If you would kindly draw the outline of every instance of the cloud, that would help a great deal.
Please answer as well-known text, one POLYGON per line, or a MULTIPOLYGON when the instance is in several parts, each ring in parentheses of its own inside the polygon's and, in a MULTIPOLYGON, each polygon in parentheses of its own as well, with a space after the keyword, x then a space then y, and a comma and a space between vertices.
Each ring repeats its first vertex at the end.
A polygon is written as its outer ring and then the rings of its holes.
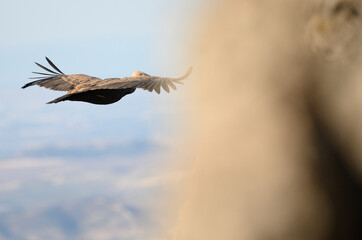
POLYGON ((6 212, 6 218, 0 218, 0 239, 28 239, 32 236, 36 239, 73 239, 77 240, 102 239, 153 239, 152 233, 163 221, 160 214, 162 196, 181 175, 171 170, 167 172, 169 160, 164 158, 165 154, 153 154, 145 156, 139 156, 122 159, 118 158, 90 159, 86 161, 77 161, 61 158, 23 159, 19 158, 0 161, 1 176, 0 185, 7 191, 13 190, 0 195, 0 211, 6 212))
POLYGON ((31 235, 35 239, 75 239, 79 240, 100 239, 150 239, 155 234, 153 230, 159 220, 159 216, 153 216, 151 220, 145 209, 129 206, 123 203, 121 199, 93 198, 83 200, 61 203, 39 209, 28 209, 24 211, 15 213, 8 213, 6 218, 0 218, 0 236, 10 236, 4 239, 30 239, 31 235))
MULTIPOLYGON (((21 185, 19 181, 9 181, 7 182, 1 182, 0 187, 0 192, 5 192, 18 190, 21 186, 21 185)), ((1 169, 1 165, 0 167, 1 169)), ((0 211, 1 213, 1 209, 0 211)))
POLYGON ((25 158, 23 159, 18 159, 4 160, 0 161, 0 169, 3 171, 14 170, 18 170, 34 168, 55 167, 57 167, 63 165, 62 161, 58 159, 47 159, 46 161, 37 159, 25 158))
POLYGON ((144 172, 131 174, 129 176, 122 178, 118 178, 114 183, 115 187, 119 190, 132 189, 137 189, 141 188, 145 189, 149 188, 160 187, 167 185, 171 185, 180 181, 184 176, 184 171, 168 171, 160 170, 155 172, 149 173, 144 172))
POLYGON ((113 157, 120 158, 144 155, 162 150, 166 150, 168 146, 161 145, 160 143, 153 140, 137 140, 137 139, 125 141, 110 141, 106 140, 102 141, 95 141, 86 139, 79 142, 73 142, 59 141, 51 143, 41 143, 26 145, 28 147, 21 150, 21 155, 34 158, 56 158, 79 159, 111 158, 113 157))

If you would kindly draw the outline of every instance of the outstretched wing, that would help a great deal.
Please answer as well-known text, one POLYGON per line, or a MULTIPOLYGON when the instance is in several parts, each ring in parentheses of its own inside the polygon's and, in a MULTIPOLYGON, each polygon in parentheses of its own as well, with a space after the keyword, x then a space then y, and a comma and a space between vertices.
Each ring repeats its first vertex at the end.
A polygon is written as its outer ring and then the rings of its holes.
POLYGON ((61 91, 70 91, 76 88, 77 85, 82 84, 89 82, 101 80, 101 79, 82 74, 65 75, 62 71, 57 68, 54 63, 53 63, 46 57, 47 61, 53 69, 52 70, 36 62, 34 63, 43 69, 47 71, 47 73, 37 72, 32 72, 41 76, 34 77, 30 79, 37 79, 37 80, 26 84, 21 88, 25 88, 31 86, 36 85, 54 90, 61 91))
POLYGON ((162 87, 166 92, 170 92, 169 86, 176 91, 176 87, 175 83, 183 84, 181 81, 187 78, 192 73, 192 68, 190 68, 184 76, 177 78, 171 78, 152 76, 131 77, 125 78, 111 78, 105 79, 95 86, 89 89, 91 90, 100 89, 117 89, 136 88, 140 88, 151 92, 154 90, 159 94, 162 87))

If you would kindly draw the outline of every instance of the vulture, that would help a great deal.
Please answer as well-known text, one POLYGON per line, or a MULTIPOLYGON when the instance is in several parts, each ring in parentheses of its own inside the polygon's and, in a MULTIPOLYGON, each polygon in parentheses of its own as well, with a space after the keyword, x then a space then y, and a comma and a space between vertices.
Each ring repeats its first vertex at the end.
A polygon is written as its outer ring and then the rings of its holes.
POLYGON ((30 78, 36 80, 26 84, 21 88, 26 88, 30 86, 36 85, 58 91, 66 91, 68 93, 47 103, 49 104, 64 101, 80 101, 95 104, 111 104, 116 102, 126 95, 134 92, 138 88, 150 91, 150 92, 155 91, 159 94, 162 88, 167 92, 171 91, 169 87, 176 91, 176 84, 184 84, 180 82, 190 76, 192 70, 191 66, 184 76, 178 78, 174 78, 151 76, 143 72, 139 71, 134 72, 131 77, 119 78, 110 78, 102 79, 82 74, 76 74, 66 75, 49 59, 45 56, 46 60, 53 69, 52 70, 36 62, 34 63, 47 72, 33 72, 34 74, 38 74, 40 76, 30 78))

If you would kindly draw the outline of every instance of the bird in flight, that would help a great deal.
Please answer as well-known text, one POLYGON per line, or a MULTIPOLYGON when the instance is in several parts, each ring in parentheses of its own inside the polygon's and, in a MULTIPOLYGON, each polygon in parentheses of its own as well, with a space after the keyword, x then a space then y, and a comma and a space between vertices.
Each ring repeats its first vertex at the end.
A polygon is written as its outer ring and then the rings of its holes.
POLYGON ((56 103, 67 100, 72 101, 81 101, 96 104, 111 104, 118 101, 127 94, 131 94, 138 88, 150 91, 150 92, 155 91, 159 94, 162 87, 166 92, 170 91, 169 86, 176 91, 176 87, 175 83, 179 84, 183 84, 181 81, 188 78, 192 71, 191 67, 184 76, 178 78, 174 78, 151 76, 143 72, 139 71, 134 72, 131 77, 119 78, 112 78, 102 79, 82 74, 75 74, 67 75, 57 68, 46 56, 46 60, 53 69, 52 70, 36 62, 34 63, 48 72, 45 73, 41 72, 32 72, 35 74, 41 75, 30 79, 38 79, 34 81, 26 84, 21 88, 26 88, 30 86, 36 85, 58 91, 67 91, 68 93, 47 103, 56 103))

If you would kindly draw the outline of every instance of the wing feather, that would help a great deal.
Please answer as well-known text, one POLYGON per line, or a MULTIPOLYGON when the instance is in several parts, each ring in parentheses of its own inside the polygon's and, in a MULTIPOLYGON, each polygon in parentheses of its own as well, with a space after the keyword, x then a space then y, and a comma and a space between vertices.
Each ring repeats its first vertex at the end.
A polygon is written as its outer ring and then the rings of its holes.
POLYGON ((54 74, 45 73, 37 72, 33 72, 31 73, 42 75, 53 76, 54 74))
POLYGON ((153 87, 152 86, 156 83, 153 81, 148 81, 146 82, 145 80, 145 84, 144 88, 149 91, 152 92, 153 91, 153 87))
POLYGON ((156 82, 155 87, 154 85, 154 90, 158 93, 156 94, 160 94, 161 83, 163 82, 156 82))
POLYGON ((125 78, 113 78, 105 79, 96 86, 92 86, 89 90, 104 89, 115 89, 136 88, 140 88, 151 92, 154 90, 159 94, 161 91, 161 86, 166 92, 170 92, 170 86, 173 90, 177 90, 176 89, 175 83, 182 84, 184 83, 180 82, 189 77, 192 71, 191 67, 184 76, 177 78, 171 78, 152 76, 129 77, 125 78))
POLYGON ((149 85, 149 90, 150 88, 151 92, 156 89, 156 86, 158 82, 156 81, 151 81, 153 82, 149 85))
POLYGON ((49 58, 45 57, 47 61, 55 70, 64 75, 64 73, 55 66, 55 65, 49 58))
POLYGON ((162 83, 162 87, 168 94, 170 92, 169 88, 167 84, 167 81, 163 81, 162 83))
POLYGON ((58 74, 58 73, 51 70, 40 64, 36 62, 35 63, 35 64, 45 70, 54 74, 58 74))
POLYGON ((101 79, 81 74, 76 74, 72 75, 58 75, 54 77, 45 78, 45 79, 38 80, 28 83, 21 88, 24 88, 36 85, 54 90, 61 91, 71 91, 77 87, 79 88, 83 86, 81 85, 91 84, 96 82, 101 81, 101 79))
POLYGON ((168 83, 174 91, 175 89, 176 91, 176 85, 171 81, 168 82, 168 83))
POLYGON ((147 85, 151 84, 150 83, 150 82, 145 81, 140 83, 139 84, 139 88, 141 88, 146 89, 147 85))

